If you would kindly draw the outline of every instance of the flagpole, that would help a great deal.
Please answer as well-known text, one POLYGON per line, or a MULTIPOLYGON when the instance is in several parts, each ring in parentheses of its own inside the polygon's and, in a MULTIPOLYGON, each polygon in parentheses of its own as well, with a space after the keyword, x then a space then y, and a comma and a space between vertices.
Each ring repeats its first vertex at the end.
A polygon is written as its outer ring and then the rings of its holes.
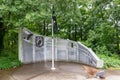
MULTIPOLYGON (((56 69, 54 65, 54 24, 53 17, 53 13, 52 16, 52 65, 51 70, 55 70, 56 69)), ((51 5, 52 9, 53 12, 53 5, 51 5)))

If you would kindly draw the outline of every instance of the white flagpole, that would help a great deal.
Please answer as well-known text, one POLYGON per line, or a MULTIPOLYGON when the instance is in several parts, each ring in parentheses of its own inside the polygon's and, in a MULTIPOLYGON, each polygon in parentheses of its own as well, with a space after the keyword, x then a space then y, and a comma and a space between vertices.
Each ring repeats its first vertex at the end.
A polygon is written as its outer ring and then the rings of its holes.
MULTIPOLYGON (((54 22, 52 18, 52 65, 51 70, 55 70, 54 61, 54 22)), ((53 4, 52 6, 52 11, 53 9, 53 4)), ((53 17, 53 14, 52 15, 53 17)))

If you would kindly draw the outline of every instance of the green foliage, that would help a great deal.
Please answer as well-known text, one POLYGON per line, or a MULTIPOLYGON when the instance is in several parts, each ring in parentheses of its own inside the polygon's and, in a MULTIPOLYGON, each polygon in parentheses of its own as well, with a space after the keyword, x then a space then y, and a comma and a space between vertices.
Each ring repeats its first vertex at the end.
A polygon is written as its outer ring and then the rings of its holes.
POLYGON ((106 47, 107 46, 97 46, 95 51, 96 51, 97 54, 101 54, 102 56, 102 54, 107 55, 108 55, 108 56, 112 54, 106 47))
MULTIPOLYGON (((74 40, 79 40, 83 42, 88 46, 92 48, 96 53, 101 54, 111 54, 118 53, 120 50, 120 27, 119 23, 120 19, 120 8, 119 3, 120 5, 120 0, 71 0, 22 0, 0 0, 0 18, 2 18, 2 21, 0 21, 1 22, 3 23, 2 28, 0 24, 0 31, 3 34, 0 40, 4 43, 0 45, 3 48, 0 54, 0 56, 8 56, 12 54, 17 54, 18 52, 18 28, 21 27, 26 27, 33 31, 42 35, 51 36, 51 15, 52 17, 51 8, 51 4, 53 4, 55 8, 55 14, 57 18, 57 22, 59 29, 59 31, 54 35, 57 37, 74 40)), ((10 59, 6 60, 9 61, 10 59)))
POLYGON ((15 29, 11 29, 6 32, 4 36, 4 49, 7 50, 11 50, 15 49, 16 51, 17 47, 17 45, 18 41, 17 43, 18 39, 18 29, 16 27, 15 29))
POLYGON ((120 59, 118 55, 116 54, 107 55, 103 54, 97 54, 100 58, 104 60, 104 68, 107 68, 105 69, 109 68, 113 68, 120 69, 120 59))
MULTIPOLYGON (((105 47, 107 51, 112 52, 110 53, 115 53, 115 46, 116 48, 115 43, 115 29, 111 26, 105 23, 100 24, 99 26, 97 26, 95 30, 90 30, 88 34, 88 38, 85 42, 88 44, 86 45, 92 48, 97 52, 98 49, 96 48, 101 48, 99 47, 104 48, 105 47)), ((105 54, 107 54, 106 52, 105 54)))
POLYGON ((0 69, 6 69, 15 68, 21 65, 20 61, 19 61, 17 56, 13 55, 11 56, 1 56, 0 59, 0 69))

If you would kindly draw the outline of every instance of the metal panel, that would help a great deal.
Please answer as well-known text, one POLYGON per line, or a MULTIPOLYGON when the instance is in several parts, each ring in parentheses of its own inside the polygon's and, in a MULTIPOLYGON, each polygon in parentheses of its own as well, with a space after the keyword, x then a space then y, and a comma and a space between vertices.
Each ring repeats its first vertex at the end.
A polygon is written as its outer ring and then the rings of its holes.
MULTIPOLYGON (((29 29, 24 28, 23 31, 19 31, 20 32, 19 38, 20 36, 19 42, 21 38, 23 42, 24 43, 20 42, 21 44, 20 46, 21 51, 19 50, 19 61, 20 60, 22 61, 20 62, 27 63, 42 61, 51 61, 51 53, 52 55, 51 51, 52 45, 51 47, 52 43, 52 39, 51 37, 41 36, 42 35, 35 34, 28 30, 29 29), (22 35, 21 32, 22 32, 24 33, 22 35), (22 45, 23 47, 22 49, 21 47, 22 45), (24 53, 21 53, 22 52, 24 53)), ((55 41, 54 46, 55 54, 54 52, 55 61, 66 61, 82 63, 97 67, 102 67, 103 65, 103 61, 98 58, 92 50, 79 42, 71 41, 72 40, 68 40, 56 38, 53 40, 55 41)))
POLYGON ((31 63, 33 60, 33 54, 32 49, 33 51, 32 44, 29 43, 25 41, 22 43, 24 44, 23 47, 23 62, 26 63, 31 63))

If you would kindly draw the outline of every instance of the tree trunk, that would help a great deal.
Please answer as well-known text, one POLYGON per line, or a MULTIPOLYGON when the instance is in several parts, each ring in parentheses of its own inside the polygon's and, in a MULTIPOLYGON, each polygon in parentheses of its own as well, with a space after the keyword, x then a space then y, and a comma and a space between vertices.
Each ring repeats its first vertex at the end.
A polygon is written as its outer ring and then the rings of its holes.
POLYGON ((117 48, 116 52, 119 54, 119 32, 118 27, 119 26, 115 25, 116 31, 116 50, 117 48))
POLYGON ((74 41, 77 41, 76 34, 77 36, 77 29, 75 24, 75 32, 74 37, 74 41))
POLYGON ((71 39, 71 34, 70 36, 71 32, 70 26, 69 25, 68 32, 68 39, 71 39))
POLYGON ((80 35, 81 41, 83 40, 82 37, 82 27, 81 25, 80 31, 80 35))
POLYGON ((3 45, 4 41, 3 39, 4 37, 5 31, 3 25, 3 20, 4 19, 0 18, 0 44, 1 42, 0 47, 0 52, 4 47, 4 43, 3 45))
POLYGON ((43 25, 44 23, 43 31, 43 35, 46 35, 46 24, 45 26, 46 23, 44 19, 43 25))

